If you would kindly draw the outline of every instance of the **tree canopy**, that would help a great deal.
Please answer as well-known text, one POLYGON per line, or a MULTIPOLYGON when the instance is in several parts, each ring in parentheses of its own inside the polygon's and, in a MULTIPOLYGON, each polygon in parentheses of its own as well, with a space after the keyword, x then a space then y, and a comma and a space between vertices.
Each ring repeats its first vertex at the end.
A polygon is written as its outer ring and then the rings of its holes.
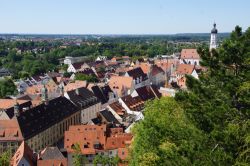
POLYGON ((202 58, 201 64, 207 68, 207 71, 201 74, 198 80, 191 76, 187 76, 187 84, 188 90, 178 92, 174 98, 163 98, 152 102, 147 105, 145 113, 145 119, 137 124, 134 129, 135 138, 132 148, 130 165, 228 165, 250 165, 250 119, 249 121, 250 110, 250 27, 246 32, 242 32, 241 28, 237 26, 231 34, 230 38, 224 41, 218 49, 209 51, 209 48, 200 48, 198 51, 202 58))
POLYGON ((11 79, 2 79, 4 80, 0 80, 0 98, 3 98, 9 95, 13 95, 17 92, 16 87, 14 83, 11 79))

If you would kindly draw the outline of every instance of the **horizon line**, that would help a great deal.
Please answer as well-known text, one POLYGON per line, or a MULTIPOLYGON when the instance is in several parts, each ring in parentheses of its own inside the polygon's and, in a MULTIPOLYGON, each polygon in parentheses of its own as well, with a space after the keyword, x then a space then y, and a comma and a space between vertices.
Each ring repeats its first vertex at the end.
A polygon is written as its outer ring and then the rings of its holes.
MULTIPOLYGON (((78 33, 80 34, 74 33, 76 34, 71 33, 73 34, 67 33, 1 33, 0 31, 0 35, 65 35, 69 36, 78 35, 100 35, 104 36, 111 35, 171 35, 188 34, 212 34, 209 32, 190 32, 174 33, 143 33, 145 34, 141 33, 126 33, 128 34, 124 33, 117 33, 111 34, 113 33, 108 34, 104 33, 90 33, 82 34, 78 33)), ((221 34, 230 33, 232 32, 220 32, 217 34, 221 34)))

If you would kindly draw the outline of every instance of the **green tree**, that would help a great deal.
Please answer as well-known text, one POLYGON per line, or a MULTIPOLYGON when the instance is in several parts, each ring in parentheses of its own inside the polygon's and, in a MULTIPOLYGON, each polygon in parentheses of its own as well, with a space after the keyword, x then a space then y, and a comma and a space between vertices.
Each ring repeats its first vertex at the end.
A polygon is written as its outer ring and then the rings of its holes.
POLYGON ((73 148, 74 152, 73 157, 73 165, 76 166, 81 166, 85 165, 86 159, 82 154, 81 151, 80 145, 78 144, 74 144, 73 148))
POLYGON ((13 95, 17 93, 16 87, 14 83, 11 79, 2 79, 4 80, 0 80, 0 97, 3 98, 9 95, 13 95))
POLYGON ((79 80, 91 82, 97 82, 98 81, 96 77, 92 75, 88 75, 80 73, 76 73, 75 76, 75 80, 79 80))
POLYGON ((161 98, 160 100, 156 100, 149 102, 146 106, 145 112, 145 116, 144 120, 138 123, 133 130, 134 136, 134 140, 132 146, 130 165, 190 165, 196 161, 207 161, 210 159, 206 156, 202 156, 204 149, 201 148, 200 142, 207 142, 206 137, 203 136, 201 131, 198 130, 188 119, 185 114, 183 109, 179 105, 173 98, 161 98))
POLYGON ((9 166, 10 164, 11 155, 10 151, 7 151, 3 153, 0 155, 0 165, 3 166, 9 166))
POLYGON ((96 155, 93 161, 94 166, 97 166, 97 164, 101 164, 103 166, 107 166, 105 165, 112 166, 117 166, 119 162, 119 160, 120 160, 118 156, 112 157, 101 155, 97 154, 99 155, 96 155))
POLYGON ((207 68, 206 72, 202 72, 198 80, 190 76, 186 76, 188 90, 178 92, 174 98, 164 98, 150 102, 146 106, 144 121, 138 122, 133 130, 134 135, 130 160, 130 165, 227 165, 250 165, 250 137, 249 133, 250 129, 250 81, 250 27, 243 33, 240 27, 237 26, 229 38, 224 41, 218 49, 209 51, 207 47, 198 50, 202 58, 201 64, 207 68))
POLYGON ((249 152, 249 140, 250 122, 249 117, 250 107, 249 103, 250 99, 250 87, 249 83, 250 77, 250 67, 249 63, 250 55, 250 29, 249 27, 245 33, 242 33, 241 28, 237 26, 232 33, 230 38, 226 40, 222 43, 221 47, 216 50, 209 52, 208 48, 199 50, 201 56, 203 60, 202 64, 207 67, 208 71, 202 74, 199 80, 197 80, 187 75, 187 84, 189 91, 187 92, 181 92, 176 95, 176 99, 182 106, 185 110, 186 115, 190 118, 194 125, 203 132, 210 138, 208 143, 206 145, 213 153, 218 154, 213 156, 213 161, 221 165, 247 165, 250 163, 249 152))

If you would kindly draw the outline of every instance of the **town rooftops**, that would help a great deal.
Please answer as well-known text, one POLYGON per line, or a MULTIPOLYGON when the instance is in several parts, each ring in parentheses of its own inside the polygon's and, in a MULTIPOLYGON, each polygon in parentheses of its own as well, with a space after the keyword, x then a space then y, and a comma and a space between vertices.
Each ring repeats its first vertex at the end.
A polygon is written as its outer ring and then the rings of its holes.
POLYGON ((179 64, 176 70, 176 74, 183 75, 187 74, 190 75, 191 75, 194 69, 194 65, 184 64, 179 64))
MULTIPOLYGON (((0 109, 7 109, 13 107, 15 105, 16 101, 15 99, 0 99, 0 109)), ((29 102, 29 100, 18 100, 20 99, 17 100, 18 104, 23 104, 29 102)))
POLYGON ((79 143, 81 150, 82 154, 97 154, 95 153, 101 150, 104 150, 104 148, 106 141, 106 125, 99 125, 101 126, 95 125, 77 125, 75 126, 70 126, 68 131, 65 132, 64 143, 64 147, 67 151, 68 152, 74 152, 73 148, 75 144, 79 143))
POLYGON ((27 144, 23 141, 15 153, 11 160, 10 165, 13 166, 19 166, 19 162, 20 162, 22 158, 26 158, 24 159, 28 162, 29 166, 35 166, 36 164, 36 157, 33 152, 27 144))
POLYGON ((102 152, 106 150, 109 150, 121 148, 125 148, 128 142, 129 143, 132 139, 132 135, 126 133, 120 132, 124 130, 121 128, 115 128, 114 131, 112 127, 109 131, 106 125, 78 125, 76 126, 70 126, 68 131, 65 132, 64 145, 68 153, 69 152, 74 152, 73 148, 75 144, 79 143, 81 150, 82 154, 95 154, 98 152, 102 152))
POLYGON ((152 86, 146 86, 136 89, 136 91, 140 97, 143 101, 151 100, 156 98, 160 98, 161 96, 161 95, 156 87, 152 86))
POLYGON ((73 63, 72 65, 76 70, 81 69, 81 66, 84 65, 85 62, 76 62, 78 63, 73 63))
POLYGON ((12 119, 10 120, 0 120, 0 141, 6 141, 4 140, 13 141, 22 141, 23 139, 23 137, 17 120, 16 119, 12 119))
POLYGON ((200 59, 200 57, 196 49, 182 49, 181 54, 181 59, 200 59))
POLYGON ((141 64, 137 65, 136 66, 141 68, 144 73, 147 74, 149 73, 151 68, 151 64, 147 63, 139 63, 141 64))
POLYGON ((125 96, 121 98, 122 100, 128 107, 130 109, 133 111, 141 111, 144 107, 144 102, 139 96, 133 97, 130 95, 126 95, 128 96, 125 96))
POLYGON ((68 117, 80 110, 71 102, 71 101, 64 97, 59 97, 49 101, 48 105, 44 104, 44 103, 23 112, 16 118, 18 122, 18 124, 21 130, 22 134, 25 139, 27 139, 47 129, 61 121, 67 117, 68 117))
MULTIPOLYGON (((32 107, 32 102, 30 101, 23 102, 19 102, 19 100, 17 100, 17 104, 18 102, 20 112, 22 112, 26 109, 28 109, 32 107)), ((14 103, 11 107, 3 110, 1 111, 5 111, 9 118, 10 119, 12 119, 14 116, 14 103)))
POLYGON ((74 103, 80 108, 84 108, 95 104, 99 102, 98 98, 95 96, 94 95, 91 91, 86 88, 82 87, 83 88, 80 88, 73 90, 67 92, 68 95, 70 100, 74 103))
POLYGON ((62 154, 58 148, 59 147, 46 147, 44 150, 43 149, 39 155, 39 159, 43 160, 58 159, 63 159, 65 158, 62 154))
POLYGON ((131 70, 127 71, 128 75, 134 79, 134 80, 138 78, 140 79, 141 77, 143 82, 144 81, 148 79, 147 74, 146 75, 140 67, 136 67, 138 68, 135 68, 131 70))
POLYGON ((76 80, 76 81, 68 83, 65 87, 64 85, 64 91, 69 91, 74 90, 78 88, 86 87, 87 86, 87 82, 85 81, 76 80))
POLYGON ((122 106, 118 101, 115 102, 109 105, 111 109, 112 109, 119 115, 124 115, 125 114, 125 110, 122 106))
POLYGON ((92 90, 95 96, 100 100, 102 104, 107 103, 109 99, 109 93, 113 93, 113 92, 108 85, 101 86, 95 85, 91 87, 92 90))
POLYGON ((47 147, 42 151, 41 151, 38 157, 37 166, 46 166, 44 165, 51 166, 67 166, 67 158, 65 158, 58 148, 59 147, 47 147))
POLYGON ((165 74, 163 73, 165 73, 162 68, 157 66, 158 65, 154 65, 152 66, 151 75, 154 76, 158 74, 161 73, 165 74))
POLYGON ((122 96, 122 94, 123 90, 128 89, 128 90, 132 88, 133 84, 133 79, 132 77, 118 76, 112 76, 109 81, 109 85, 112 90, 117 92, 118 94, 118 96, 122 96))
POLYGON ((111 112, 105 109, 105 110, 100 111, 99 113, 102 117, 103 118, 104 118, 107 122, 117 124, 121 124, 119 122, 114 116, 111 112))

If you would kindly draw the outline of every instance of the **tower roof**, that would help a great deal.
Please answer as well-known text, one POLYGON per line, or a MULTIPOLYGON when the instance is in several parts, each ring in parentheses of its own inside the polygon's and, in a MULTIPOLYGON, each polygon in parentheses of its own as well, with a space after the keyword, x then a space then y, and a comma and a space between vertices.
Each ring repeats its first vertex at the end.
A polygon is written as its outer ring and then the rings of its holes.
POLYGON ((211 33, 213 33, 217 34, 218 32, 218 30, 216 28, 216 24, 215 22, 213 26, 215 27, 211 30, 211 33))

